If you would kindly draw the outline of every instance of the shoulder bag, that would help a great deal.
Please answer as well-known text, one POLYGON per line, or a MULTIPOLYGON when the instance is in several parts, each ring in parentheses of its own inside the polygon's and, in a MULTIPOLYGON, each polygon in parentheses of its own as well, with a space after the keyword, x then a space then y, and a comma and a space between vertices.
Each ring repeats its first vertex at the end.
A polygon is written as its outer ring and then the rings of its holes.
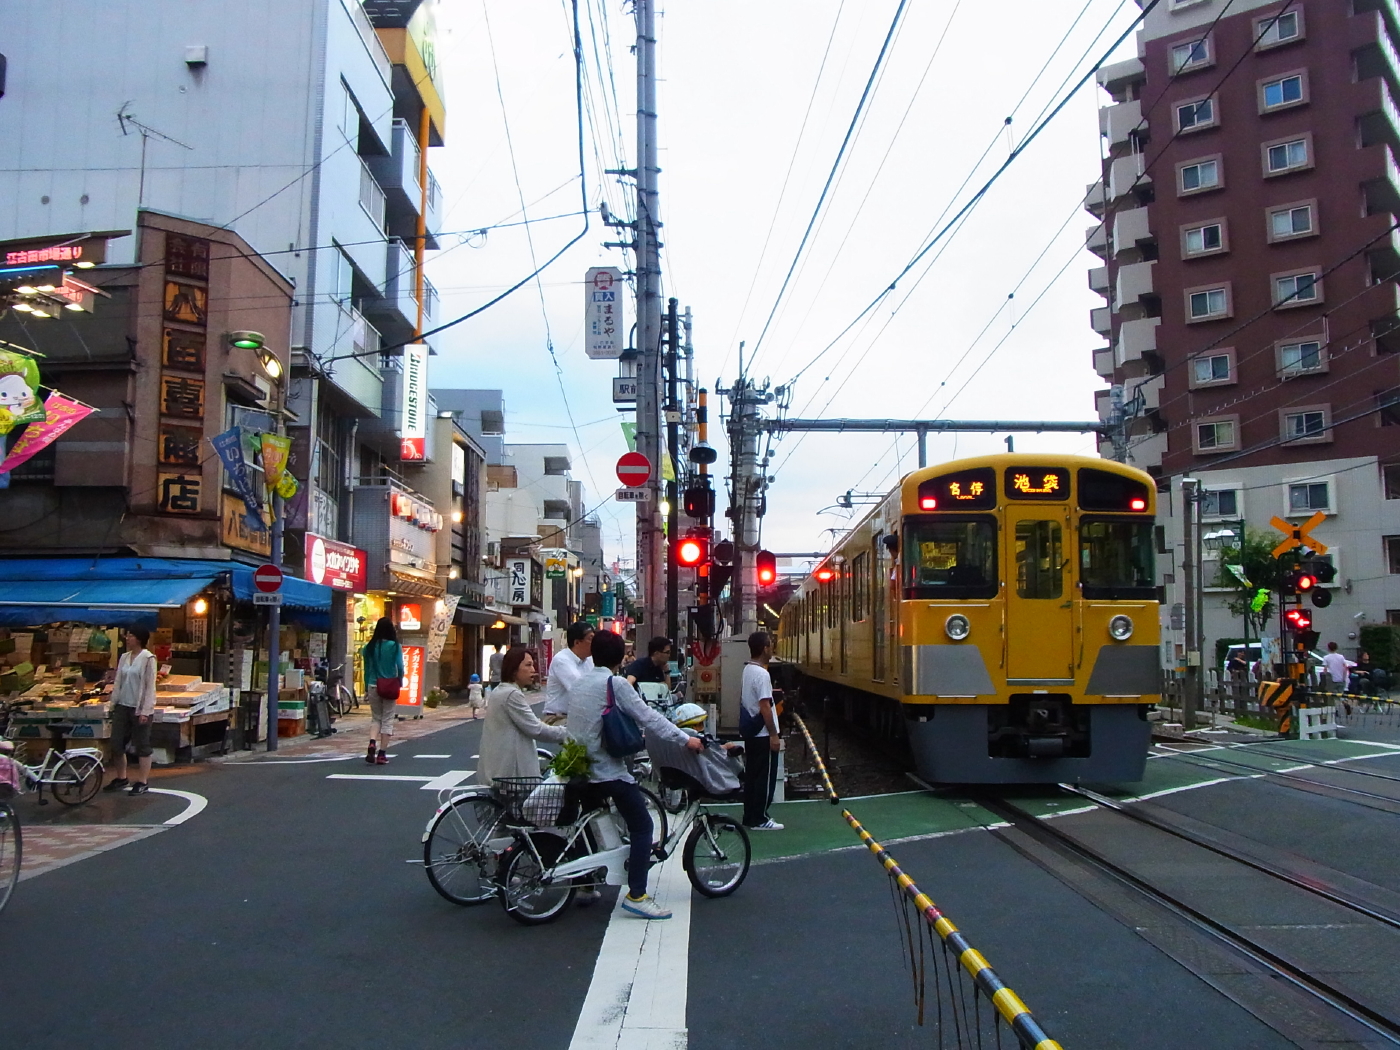
MULTIPOLYGON (((399 698, 401 690, 401 678, 381 677, 376 680, 376 693, 382 699, 395 701, 399 698)), ((383 640, 376 645, 376 653, 382 652, 383 640)))
POLYGON ((607 702, 602 713, 601 734, 604 750, 614 758, 623 758, 640 752, 645 746, 641 730, 634 719, 616 705, 613 693, 613 679, 611 675, 607 684, 607 702))

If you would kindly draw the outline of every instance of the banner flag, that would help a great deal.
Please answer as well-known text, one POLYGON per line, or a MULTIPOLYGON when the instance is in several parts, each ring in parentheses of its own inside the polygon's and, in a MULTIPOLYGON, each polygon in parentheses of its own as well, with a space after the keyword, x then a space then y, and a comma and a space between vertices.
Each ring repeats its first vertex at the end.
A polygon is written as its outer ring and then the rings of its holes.
POLYGON ((460 595, 448 595, 439 601, 429 627, 427 651, 426 659, 428 663, 435 663, 440 661, 450 627, 453 621, 456 609, 461 599, 460 595))
POLYGON ((255 494, 243 452, 243 438, 240 427, 236 425, 209 439, 222 461, 231 485, 244 503, 247 510, 245 517, 249 527, 261 532, 267 527, 262 516, 262 507, 255 494))
POLYGON ((74 425, 96 410, 92 407, 69 398, 57 391, 52 391, 39 411, 41 421, 31 422, 16 442, 0 465, 0 474, 7 474, 52 443, 74 425))

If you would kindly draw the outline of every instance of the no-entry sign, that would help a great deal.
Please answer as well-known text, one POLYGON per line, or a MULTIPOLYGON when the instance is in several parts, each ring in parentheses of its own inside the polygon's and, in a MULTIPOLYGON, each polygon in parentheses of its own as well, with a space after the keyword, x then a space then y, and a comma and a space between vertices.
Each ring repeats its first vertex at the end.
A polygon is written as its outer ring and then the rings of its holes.
POLYGON ((616 467, 616 475, 625 486, 632 487, 639 487, 646 484, 651 474, 651 464, 645 455, 635 451, 626 453, 619 458, 616 467))
POLYGON ((253 574, 253 582, 258 591, 265 593, 274 593, 281 589, 284 574, 280 568, 270 564, 265 564, 258 567, 253 574))

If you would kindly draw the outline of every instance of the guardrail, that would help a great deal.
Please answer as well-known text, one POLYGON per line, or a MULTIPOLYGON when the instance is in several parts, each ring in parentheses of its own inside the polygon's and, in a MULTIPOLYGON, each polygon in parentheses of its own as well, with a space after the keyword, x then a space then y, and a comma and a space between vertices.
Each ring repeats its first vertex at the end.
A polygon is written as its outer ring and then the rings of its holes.
MULTIPOLYGON (((842 808, 842 817, 881 864, 939 938, 944 949, 952 953, 980 992, 988 998, 1025 1050, 1062 1050, 1061 1044, 1048 1036, 1036 1021, 1025 1003, 998 976, 984 957, 902 869, 887 849, 870 834, 848 809, 842 808)), ((839 805, 840 799, 822 757, 801 717, 794 713, 792 717, 799 729, 814 760, 831 803, 839 805)), ((920 1021, 922 1025, 922 999, 920 995, 920 1021)))

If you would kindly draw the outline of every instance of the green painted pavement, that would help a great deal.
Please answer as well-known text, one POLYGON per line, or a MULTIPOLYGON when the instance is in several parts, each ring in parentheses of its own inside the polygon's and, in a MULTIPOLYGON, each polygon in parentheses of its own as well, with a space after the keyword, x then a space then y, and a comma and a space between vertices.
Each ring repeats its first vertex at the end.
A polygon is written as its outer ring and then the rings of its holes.
MULTIPOLYGON (((772 818, 785 826, 783 831, 766 832, 750 831, 754 861, 789 859, 863 844, 840 814, 847 808, 875 839, 886 845, 903 838, 969 830, 996 822, 996 818, 973 802, 922 791, 844 799, 838 807, 825 800, 807 800, 773 804, 770 808, 772 818)), ((740 818, 740 806, 712 807, 740 818)))

